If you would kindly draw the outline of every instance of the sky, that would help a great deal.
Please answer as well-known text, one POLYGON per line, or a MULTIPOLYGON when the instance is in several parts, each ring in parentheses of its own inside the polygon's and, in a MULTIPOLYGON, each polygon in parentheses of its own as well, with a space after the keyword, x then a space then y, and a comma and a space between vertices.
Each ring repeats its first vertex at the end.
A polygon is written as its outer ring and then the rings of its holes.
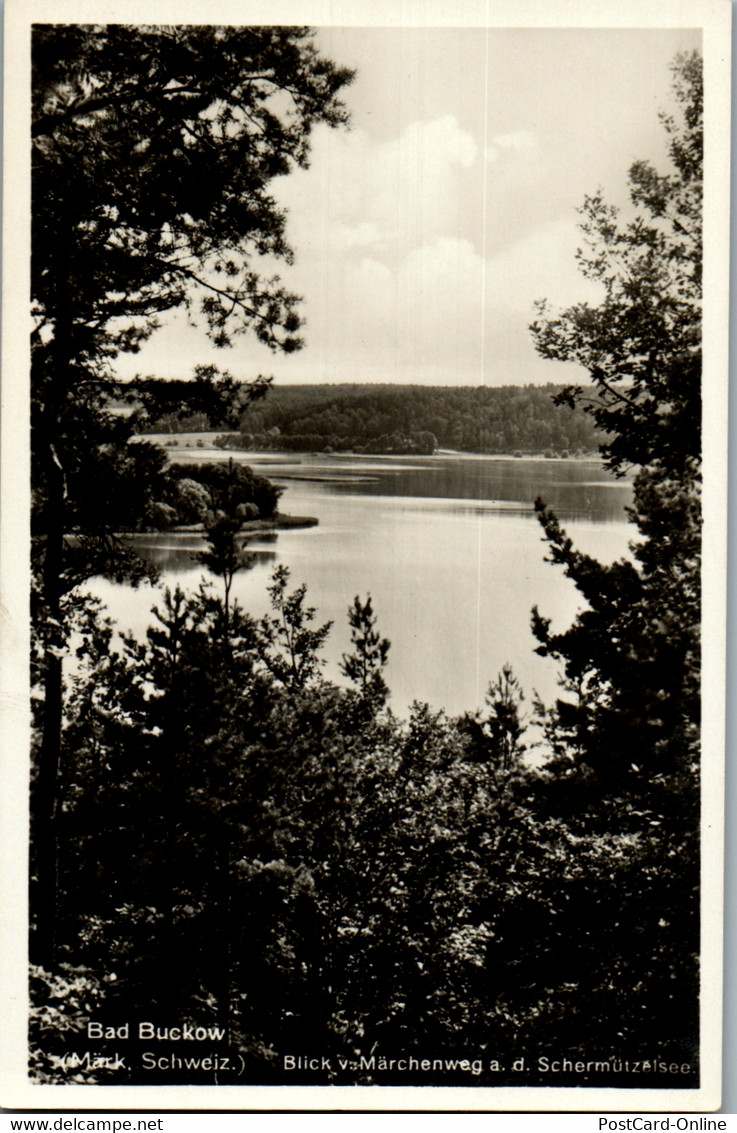
POLYGON ((669 65, 678 51, 700 48, 700 32, 665 29, 337 27, 317 29, 317 43, 324 54, 358 72, 344 96, 351 113, 350 129, 318 128, 313 135, 311 166, 273 182, 274 195, 288 211, 287 233, 296 261, 278 268, 286 286, 302 296, 305 348, 290 357, 273 354, 251 336, 236 339, 232 349, 218 351, 181 315, 171 316, 138 355, 120 360, 119 373, 187 377, 196 363, 213 361, 243 381, 265 373, 284 383, 379 382, 488 386, 574 380, 578 368, 538 358, 529 331, 535 300, 545 297, 557 308, 598 297, 597 288, 578 273, 574 255, 581 242, 577 212, 586 194, 602 189, 608 201, 628 210, 627 172, 634 160, 645 159, 666 171, 665 134, 657 113, 671 106, 669 65))

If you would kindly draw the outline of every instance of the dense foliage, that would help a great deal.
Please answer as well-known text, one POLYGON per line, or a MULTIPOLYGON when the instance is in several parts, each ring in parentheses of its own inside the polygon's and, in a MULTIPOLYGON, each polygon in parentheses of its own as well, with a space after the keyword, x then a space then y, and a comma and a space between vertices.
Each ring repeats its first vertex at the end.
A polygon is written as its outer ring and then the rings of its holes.
MULTIPOLYGON (((375 452, 432 452, 435 446, 479 453, 591 452, 597 449, 601 434, 595 422, 578 408, 554 404, 553 396, 561 391, 557 386, 449 387, 345 384, 341 385, 281 386, 271 388, 266 398, 247 408, 240 418, 240 435, 228 434, 227 447, 264 448, 316 451, 329 447, 336 451, 375 452)), ((149 431, 177 431, 188 427, 208 428, 208 423, 202 415, 180 424, 170 416, 152 420, 149 431)))
POLYGON ((221 514, 240 521, 252 518, 270 518, 275 514, 282 490, 247 466, 230 460, 226 463, 209 462, 185 464, 174 463, 167 468, 162 498, 171 511, 170 522, 188 524, 207 522, 221 514))
MULTIPOLYGON (((477 1071, 448 1067, 412 1079, 421 1083, 496 1084, 514 1082, 512 1059, 528 1058, 524 1082, 546 1082, 535 1056, 560 1052, 606 1063, 584 1076, 560 1075, 555 1082, 609 1084, 618 1059, 689 1062, 695 1085, 694 1053, 679 1021, 686 989, 680 958, 678 902, 664 883, 661 839, 568 823, 540 814, 536 794, 543 777, 523 761, 519 689, 508 668, 490 687, 486 712, 455 722, 419 703, 405 722, 386 711, 382 671, 389 644, 378 634, 371 602, 357 599, 350 612, 353 646, 343 665, 353 687, 336 688, 321 677, 320 648, 330 626, 317 624, 302 586, 290 591, 283 566, 273 575, 271 615, 257 622, 235 606, 229 613, 211 591, 163 593, 145 642, 127 639, 121 652, 111 647, 113 628, 93 609, 80 618, 77 670, 67 707, 60 941, 61 972, 105 1001, 94 1003, 94 1018, 114 1028, 135 1020, 219 1029, 218 1039, 187 1044, 186 1056, 201 1060, 209 1050, 243 1057, 218 1082, 407 1082, 407 1075, 383 1068, 375 1056, 479 1060, 477 1071), (324 1052, 329 1062, 317 1070, 290 1070, 284 1056, 301 1051, 324 1052)), ((180 1054, 177 1046, 138 1039, 132 1030, 128 1040, 93 1044, 100 1055, 124 1054, 125 1068, 99 1069, 98 1081, 213 1082, 212 1067, 149 1066, 143 1056, 180 1054)), ((68 1050, 89 1047, 87 1036, 64 1035, 68 1050)), ((616 1084, 643 1083, 643 1075, 619 1072, 616 1084)))

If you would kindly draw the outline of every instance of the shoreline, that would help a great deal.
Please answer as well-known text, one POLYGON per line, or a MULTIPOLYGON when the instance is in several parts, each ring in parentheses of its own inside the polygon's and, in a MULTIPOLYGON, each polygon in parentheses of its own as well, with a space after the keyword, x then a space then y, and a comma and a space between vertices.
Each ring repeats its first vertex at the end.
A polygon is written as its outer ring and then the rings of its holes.
POLYGON ((135 433, 131 441, 148 441, 166 449, 171 458, 190 455, 201 460, 204 455, 225 457, 254 457, 259 463, 281 465, 288 463, 300 463, 303 457, 322 458, 327 460, 354 459, 376 460, 389 459, 403 460, 422 459, 432 460, 436 458, 475 459, 495 461, 542 461, 549 463, 559 461, 567 463, 592 462, 600 463, 602 459, 600 453, 594 450, 588 453, 570 453, 566 457, 557 452, 547 457, 544 451, 516 453, 482 453, 439 447, 432 453, 363 453, 352 450, 326 452, 321 449, 314 450, 222 448, 213 444, 213 440, 222 433, 214 431, 197 433, 135 433))
MULTIPOLYGON (((312 516, 296 516, 284 513, 267 519, 256 519, 244 520, 237 534, 241 535, 273 533, 281 530, 304 529, 319 526, 319 518, 312 516)), ((203 523, 183 525, 174 525, 168 528, 151 528, 141 531, 128 531, 116 533, 118 538, 129 539, 136 539, 149 536, 205 535, 205 527, 203 523)))

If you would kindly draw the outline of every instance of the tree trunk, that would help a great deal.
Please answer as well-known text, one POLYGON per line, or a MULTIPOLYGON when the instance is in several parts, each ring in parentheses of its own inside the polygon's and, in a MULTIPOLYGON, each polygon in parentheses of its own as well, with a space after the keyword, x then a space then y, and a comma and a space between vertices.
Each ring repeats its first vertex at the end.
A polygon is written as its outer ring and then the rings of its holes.
POLYGON ((35 930, 32 934, 30 951, 32 960, 46 968, 53 968, 56 956, 56 921, 58 897, 58 847, 57 843, 58 793, 63 707, 62 655, 64 647, 61 604, 64 526, 64 474, 51 444, 47 470, 46 543, 43 576, 44 626, 44 692, 43 725, 36 782, 32 798, 32 832, 36 873, 35 888, 32 892, 31 913, 35 930))
POLYGON ((62 745, 63 695, 62 660, 66 645, 62 612, 66 494, 66 478, 59 446, 62 406, 71 381, 72 331, 68 282, 71 269, 70 226, 63 223, 60 227, 56 263, 54 336, 52 349, 46 363, 49 369, 33 375, 35 396, 44 403, 36 426, 40 436, 34 439, 41 458, 45 484, 35 486, 45 488, 43 523, 45 542, 42 576, 42 615, 34 631, 42 636, 44 653, 43 689, 44 693, 43 724, 36 780, 32 794, 31 814, 35 886, 31 885, 31 922, 34 927, 30 943, 31 959, 48 969, 56 964, 58 902, 58 853, 59 775, 62 745))

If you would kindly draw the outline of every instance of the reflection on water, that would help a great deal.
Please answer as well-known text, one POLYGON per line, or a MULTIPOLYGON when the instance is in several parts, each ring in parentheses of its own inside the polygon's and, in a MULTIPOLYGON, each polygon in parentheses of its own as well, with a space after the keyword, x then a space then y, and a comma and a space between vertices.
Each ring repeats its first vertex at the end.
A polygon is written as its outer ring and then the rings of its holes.
MULTIPOLYGON (((562 631, 581 605, 580 596, 561 570, 545 562, 545 546, 531 506, 538 493, 556 508, 577 548, 606 562, 625 555, 634 530, 625 520, 631 485, 613 480, 596 462, 494 460, 479 458, 354 458, 301 455, 297 460, 310 479, 287 480, 296 463, 290 455, 277 465, 270 453, 267 475, 286 486, 280 507, 288 514, 318 516, 319 526, 250 536, 247 549, 255 555, 254 567, 235 576, 232 597, 257 618, 268 611, 267 588, 275 560, 289 566, 293 585, 307 583, 309 604, 317 608, 317 619, 334 622, 326 647, 326 677, 343 683, 339 661, 351 647, 347 611, 355 595, 371 594, 380 632, 392 641, 387 672, 394 709, 403 714, 415 698, 454 714, 481 706, 489 683, 508 661, 521 680, 529 704, 535 689, 550 703, 558 693, 556 664, 535 655, 529 615, 534 604, 562 631), (340 479, 343 473, 354 474, 350 483, 340 479)), ((223 586, 192 557, 204 546, 202 536, 164 534, 139 536, 134 543, 163 570, 162 583, 195 588, 204 574, 216 589, 223 586)), ((148 586, 133 590, 97 580, 91 587, 105 602, 121 628, 142 636, 156 597, 148 586)), ((211 459, 214 454, 198 450, 198 459, 211 459)))
MULTIPOLYGON (((206 541, 203 534, 195 532, 168 532, 154 533, 148 532, 128 536, 127 541, 142 557, 162 571, 173 574, 181 574, 194 570, 202 571, 202 566, 198 560, 198 555, 206 549, 206 541)), ((259 562, 269 563, 277 558, 276 550, 264 549, 264 545, 270 547, 277 543, 279 531, 263 531, 242 537, 239 541, 240 546, 259 562)))
MULTIPOLYGON (((205 549, 205 541, 201 538, 198 550, 182 548, 172 544, 160 546, 154 544, 142 545, 135 539, 131 539, 131 544, 143 558, 168 575, 179 575, 194 571, 202 572, 203 568, 197 558, 197 552, 205 549)), ((270 562, 278 558, 275 550, 265 550, 248 546, 247 551, 259 562, 270 562)))
POLYGON ((416 457, 410 466, 396 466, 390 470, 376 468, 377 475, 358 484, 337 480, 328 489, 340 493, 454 500, 482 500, 502 511, 513 505, 522 513, 532 513, 535 499, 539 496, 558 511, 562 518, 585 517, 597 522, 622 520, 624 506, 630 502, 631 486, 627 480, 615 480, 596 462, 461 458, 427 458, 424 466, 418 466, 416 457))

